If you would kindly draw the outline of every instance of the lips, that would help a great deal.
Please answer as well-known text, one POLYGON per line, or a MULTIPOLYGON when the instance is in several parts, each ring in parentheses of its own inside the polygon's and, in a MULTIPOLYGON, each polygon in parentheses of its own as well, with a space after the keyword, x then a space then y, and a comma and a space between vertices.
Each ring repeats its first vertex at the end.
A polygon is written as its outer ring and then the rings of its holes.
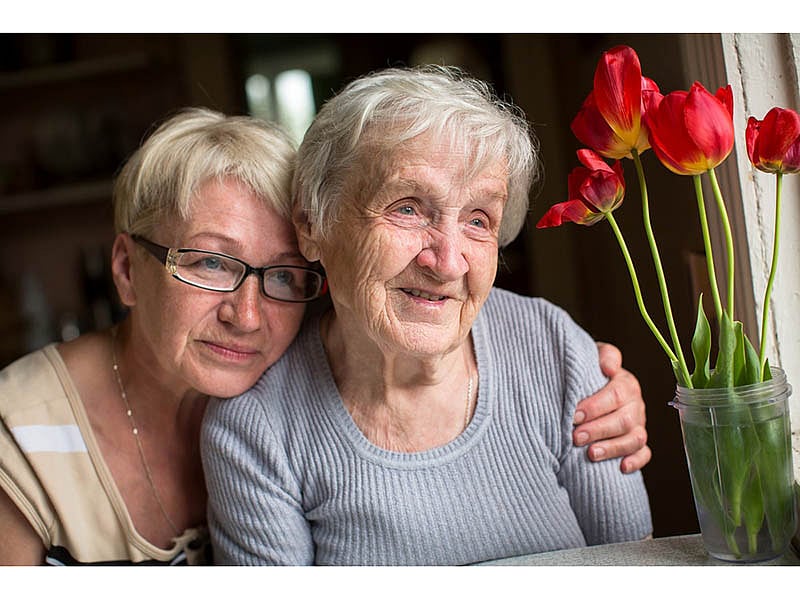
POLYGON ((235 345, 237 344, 220 343, 212 342, 207 340, 203 342, 207 348, 208 348, 216 354, 229 359, 238 360, 245 360, 250 359, 258 353, 258 351, 250 347, 235 345))

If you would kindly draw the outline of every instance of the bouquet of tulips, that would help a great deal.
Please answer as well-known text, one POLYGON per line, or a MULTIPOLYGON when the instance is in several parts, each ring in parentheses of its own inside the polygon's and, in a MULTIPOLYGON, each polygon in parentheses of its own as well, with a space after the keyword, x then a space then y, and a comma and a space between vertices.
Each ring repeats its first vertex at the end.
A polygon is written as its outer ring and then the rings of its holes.
MULTIPOLYGON (((639 59, 632 47, 618 46, 602 54, 594 75, 594 86, 571 125, 573 133, 588 149, 578 150, 579 166, 568 177, 568 200, 551 206, 536 227, 551 227, 570 222, 588 226, 606 220, 612 229, 625 260, 640 314, 668 357, 680 389, 729 389, 728 402, 737 403, 737 387, 770 380, 771 373, 765 351, 770 297, 777 267, 780 223, 782 175, 800 171, 800 117, 794 110, 772 108, 762 121, 750 116, 746 130, 747 153, 755 169, 776 175, 776 206, 772 265, 765 293, 758 351, 748 339, 734 313, 734 258, 732 232, 714 169, 730 155, 734 144, 733 108, 731 86, 722 87, 714 95, 696 81, 689 90, 662 94, 655 81, 643 76, 639 59), (650 217, 648 191, 640 154, 651 148, 667 170, 693 178, 715 316, 719 333, 715 358, 712 362, 711 328, 700 299, 691 347, 694 363, 692 372, 684 355, 671 308, 668 287, 650 217), (638 179, 644 227, 659 286, 668 335, 663 334, 648 313, 633 261, 613 212, 622 206, 626 188, 621 159, 631 159, 638 179), (726 242, 727 274, 719 281, 716 273, 701 178, 708 177, 726 242), (721 302, 720 287, 727 285, 726 303, 721 302)), ((774 474, 786 466, 773 464, 778 450, 769 445, 781 443, 767 426, 754 425, 745 411, 739 422, 712 441, 709 430, 691 432, 684 426, 684 441, 690 462, 702 462, 704 452, 717 452, 719 466, 702 481, 693 480, 696 501, 713 513, 734 557, 741 554, 734 535, 738 527, 744 527, 751 551, 765 519, 775 542, 786 505, 776 507, 774 474)))

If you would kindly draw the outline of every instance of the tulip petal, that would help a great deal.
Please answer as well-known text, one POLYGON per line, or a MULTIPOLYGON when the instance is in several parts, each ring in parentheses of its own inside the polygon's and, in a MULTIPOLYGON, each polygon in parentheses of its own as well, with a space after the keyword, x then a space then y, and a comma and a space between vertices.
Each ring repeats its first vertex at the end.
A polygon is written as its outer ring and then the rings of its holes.
POLYGON ((782 171, 783 173, 790 174, 800 173, 800 136, 787 151, 783 162, 782 171))
POLYGON ((748 120, 745 134, 747 155, 750 161, 754 166, 758 167, 760 160, 756 151, 756 142, 761 126, 761 121, 751 116, 748 120))
POLYGON ((772 165, 778 170, 782 170, 784 160, 789 150, 800 135, 800 116, 793 111, 775 107, 770 110, 761 123, 756 141, 756 151, 760 162, 772 165))
POLYGON ((574 199, 581 197, 581 191, 584 181, 589 178, 591 174, 591 170, 583 167, 576 167, 568 174, 568 197, 574 199))
POLYGON ((598 170, 611 171, 611 167, 607 164, 599 154, 592 150, 588 149, 581 149, 577 151, 578 159, 584 166, 591 170, 598 170))
POLYGON ((603 156, 614 159, 622 158, 630 154, 630 147, 611 128, 600 113, 594 99, 594 93, 590 93, 584 102, 579 112, 571 123, 571 131, 582 144, 594 149, 603 156))
MULTIPOLYGON (((731 152, 734 142, 734 129, 732 119, 731 107, 726 105, 717 97, 712 95, 700 84, 696 82, 692 87, 686 99, 684 109, 684 117, 686 130, 695 145, 706 159, 706 170, 716 166, 724 160, 731 152)), ((727 98, 729 94, 722 93, 723 87, 718 93, 727 98)))
POLYGON ((594 208, 601 212, 610 212, 621 203, 624 192, 624 188, 621 184, 620 178, 614 173, 610 171, 594 171, 583 183, 580 190, 581 196, 589 206, 594 208))
POLYGON ((730 85, 728 85, 718 89, 715 95, 716 99, 725 107, 729 114, 732 120, 733 116, 733 100, 732 89, 730 85))
POLYGON ((629 148, 635 147, 639 133, 641 114, 642 75, 639 59, 635 51, 628 46, 616 46, 602 55, 595 72, 593 89, 598 110, 615 134, 624 141, 629 148))
POLYGON ((650 133, 650 142, 659 160, 670 170, 680 175, 692 175, 704 172, 703 158, 685 130, 683 115, 683 109, 688 92, 683 91, 675 91, 663 97, 656 109, 647 114, 647 122, 650 133))
POLYGON ((542 228, 559 226, 567 222, 572 222, 584 225, 591 225, 603 219, 605 215, 592 211, 582 200, 570 200, 553 205, 537 223, 537 228, 542 228))

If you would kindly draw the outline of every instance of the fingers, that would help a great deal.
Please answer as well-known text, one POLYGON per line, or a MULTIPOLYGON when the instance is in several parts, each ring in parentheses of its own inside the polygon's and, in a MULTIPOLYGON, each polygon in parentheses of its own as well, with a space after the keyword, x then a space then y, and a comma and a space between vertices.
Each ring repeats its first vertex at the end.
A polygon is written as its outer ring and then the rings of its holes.
POLYGON ((603 374, 610 378, 614 376, 620 371, 622 364, 622 354, 618 348, 608 343, 602 342, 596 342, 598 350, 600 367, 603 374))
POLYGON ((575 408, 574 423, 578 425, 591 422, 593 420, 613 412, 629 404, 637 405, 641 412, 642 424, 644 424, 644 403, 641 393, 641 389, 638 381, 628 370, 622 369, 606 385, 593 395, 580 401, 575 408))
POLYGON ((650 461, 652 454, 647 442, 645 405, 638 380, 628 371, 621 367, 621 354, 617 348, 609 344, 597 342, 602 372, 610 378, 608 384, 591 396, 577 403, 574 417, 575 429, 573 433, 573 440, 576 446, 589 446, 588 453, 590 460, 596 461, 622 457, 620 469, 626 474, 640 469, 650 461))
MULTIPOLYGON (((641 426, 637 426, 629 432, 612 438, 605 438, 591 444, 587 450, 590 460, 597 461, 623 457, 627 460, 628 457, 635 457, 642 450, 646 447, 647 437, 647 433, 645 428, 641 426)), ((626 462, 635 465, 641 463, 642 466, 649 461, 649 457, 642 461, 645 456, 640 456, 626 462)), ((578 445, 587 445, 585 444, 575 444, 578 445)))
POLYGON ((607 445, 618 443, 615 438, 625 438, 626 443, 630 443, 631 435, 641 438, 639 445, 634 447, 629 447, 630 453, 637 450, 646 443, 646 432, 645 428, 646 418, 643 403, 629 403, 610 413, 586 422, 574 429, 573 434, 573 440, 577 446, 583 446, 605 440, 609 441, 607 445))
POLYGON ((620 468, 623 473, 631 473, 641 469, 648 464, 651 459, 652 455, 651 449, 646 445, 633 454, 626 457, 622 460, 620 468))

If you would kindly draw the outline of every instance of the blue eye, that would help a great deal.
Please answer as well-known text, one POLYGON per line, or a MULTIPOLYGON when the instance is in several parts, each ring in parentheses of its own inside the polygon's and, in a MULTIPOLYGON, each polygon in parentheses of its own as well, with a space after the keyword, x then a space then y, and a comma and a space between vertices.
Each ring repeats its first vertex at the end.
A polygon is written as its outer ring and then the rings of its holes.
POLYGON ((222 261, 217 257, 204 257, 201 263, 202 268, 209 270, 220 270, 223 266, 222 261))
POLYGON ((295 277, 291 270, 279 270, 278 271, 270 272, 269 277, 270 281, 276 284, 283 286, 291 286, 294 282, 295 277))
POLYGON ((474 216, 470 218, 469 223, 470 226, 482 229, 487 229, 489 226, 488 220, 486 216, 482 214, 477 215, 479 216, 474 216))
POLYGON ((409 205, 404 205, 397 208, 396 212, 406 216, 412 216, 416 214, 416 211, 413 206, 409 205))

